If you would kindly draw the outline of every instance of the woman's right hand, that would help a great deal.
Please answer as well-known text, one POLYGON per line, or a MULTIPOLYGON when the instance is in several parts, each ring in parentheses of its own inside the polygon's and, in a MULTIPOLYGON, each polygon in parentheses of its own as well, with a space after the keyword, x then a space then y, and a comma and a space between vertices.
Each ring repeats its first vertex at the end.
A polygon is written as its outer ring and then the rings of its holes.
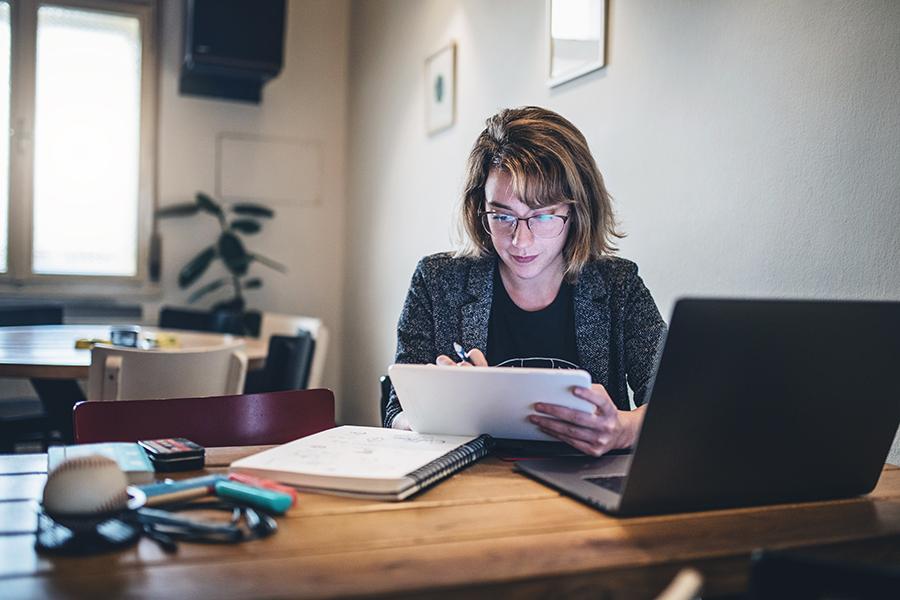
POLYGON ((480 349, 474 348, 467 352, 467 355, 469 362, 463 361, 458 362, 446 355, 441 355, 436 358, 436 365, 451 366, 455 365, 460 366, 480 366, 487 367, 488 365, 487 361, 483 353, 480 349))
MULTIPOLYGON (((482 351, 476 348, 469 351, 467 355, 469 362, 463 361, 456 362, 447 355, 441 355, 436 358, 436 365, 451 366, 455 365, 462 366, 488 366, 487 361, 482 351)), ((390 428, 406 430, 411 430, 411 426, 404 412, 400 411, 393 420, 390 428)))

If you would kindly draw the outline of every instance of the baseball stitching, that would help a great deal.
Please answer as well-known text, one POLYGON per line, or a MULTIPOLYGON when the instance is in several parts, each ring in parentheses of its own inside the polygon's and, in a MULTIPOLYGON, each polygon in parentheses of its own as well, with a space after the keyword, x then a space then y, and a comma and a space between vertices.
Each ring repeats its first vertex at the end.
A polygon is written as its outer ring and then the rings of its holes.
MULTIPOLYGON (((54 469, 48 478, 48 482, 61 473, 88 471, 95 468, 107 468, 112 467, 119 469, 117 462, 103 455, 88 455, 90 456, 75 457, 64 461, 54 469)), ((111 496, 92 507, 90 512, 85 514, 100 514, 119 509, 126 505, 128 501, 128 492, 124 489, 118 490, 111 496)))

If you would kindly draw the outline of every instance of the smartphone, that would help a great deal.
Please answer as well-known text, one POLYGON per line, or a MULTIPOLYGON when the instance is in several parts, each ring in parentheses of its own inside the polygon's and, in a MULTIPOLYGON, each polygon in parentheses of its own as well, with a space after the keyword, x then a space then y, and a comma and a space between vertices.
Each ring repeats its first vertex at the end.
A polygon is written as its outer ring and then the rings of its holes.
POLYGON ((139 445, 144 449, 154 466, 154 470, 164 472, 198 470, 203 468, 205 461, 205 448, 185 438, 165 438, 161 439, 138 441, 139 445))

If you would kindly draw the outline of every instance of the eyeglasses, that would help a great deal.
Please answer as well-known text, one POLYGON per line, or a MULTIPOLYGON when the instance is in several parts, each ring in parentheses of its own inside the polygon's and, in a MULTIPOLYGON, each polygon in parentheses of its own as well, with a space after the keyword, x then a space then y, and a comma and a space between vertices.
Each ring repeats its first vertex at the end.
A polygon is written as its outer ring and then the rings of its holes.
POLYGON ((137 510, 131 518, 142 526, 144 534, 158 543, 164 551, 172 553, 177 550, 177 540, 204 543, 235 543, 269 536, 277 530, 277 522, 270 516, 243 504, 217 501, 188 503, 172 506, 165 510, 144 507, 137 510), (189 510, 224 511, 230 514, 230 520, 205 520, 189 519, 177 513, 189 510))
POLYGON ((525 218, 521 218, 511 214, 492 211, 486 211, 479 214, 485 231, 493 237, 511 237, 515 232, 520 221, 525 221, 530 231, 538 238, 555 238, 561 234, 569 217, 568 215, 543 214, 535 215, 525 218))

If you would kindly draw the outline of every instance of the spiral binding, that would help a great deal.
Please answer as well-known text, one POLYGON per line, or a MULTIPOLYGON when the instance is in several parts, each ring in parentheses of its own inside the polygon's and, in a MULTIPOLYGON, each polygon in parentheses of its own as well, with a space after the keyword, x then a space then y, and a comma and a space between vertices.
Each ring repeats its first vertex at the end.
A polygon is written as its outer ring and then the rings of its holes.
POLYGON ((416 491, 420 490, 458 471, 488 454, 493 446, 493 440, 490 436, 485 434, 449 452, 443 456, 411 472, 406 476, 414 480, 416 491))

